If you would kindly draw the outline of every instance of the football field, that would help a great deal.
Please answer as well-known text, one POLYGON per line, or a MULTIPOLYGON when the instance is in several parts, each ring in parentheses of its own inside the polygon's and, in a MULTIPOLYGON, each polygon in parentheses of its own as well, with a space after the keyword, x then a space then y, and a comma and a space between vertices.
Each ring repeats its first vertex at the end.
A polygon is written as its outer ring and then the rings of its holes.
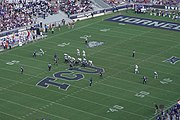
POLYGON ((137 15, 130 12, 121 12, 107 15, 82 21, 78 21, 73 29, 70 29, 66 26, 62 27, 60 31, 56 29, 54 35, 49 32, 47 38, 5 51, 0 53, 0 120, 42 120, 44 117, 44 120, 154 120, 155 118, 154 112, 155 112, 154 104, 163 105, 165 110, 177 103, 177 101, 180 97, 180 32, 127 24, 120 24, 116 22, 107 21, 107 19, 120 14, 132 16, 163 20, 173 22, 168 18, 158 17, 147 15, 137 15), (77 59, 76 49, 79 49, 82 57, 82 51, 85 50, 86 54, 86 59, 93 61, 93 67, 81 67, 79 64, 69 69, 69 64, 64 62, 64 55, 65 53, 77 59), (39 51, 40 48, 44 51, 44 55, 39 55, 35 58, 32 57, 34 50, 39 51), (54 65, 53 57, 55 52, 59 58, 58 65, 54 65), (134 71, 135 65, 139 65, 139 73, 135 74, 134 71), (52 63, 52 70, 48 72, 48 63, 52 63), (159 74, 158 78, 154 80, 154 70, 159 74), (147 83, 143 85, 143 76, 147 76, 147 83), (98 70, 104 71, 102 77, 99 76, 98 70), (88 37, 89 47, 83 41, 88 37), (25 69, 22 75, 20 71, 21 65, 25 69), (89 79, 92 79, 92 86, 89 85, 89 79), (135 57, 132 57, 133 50, 135 50, 135 57))

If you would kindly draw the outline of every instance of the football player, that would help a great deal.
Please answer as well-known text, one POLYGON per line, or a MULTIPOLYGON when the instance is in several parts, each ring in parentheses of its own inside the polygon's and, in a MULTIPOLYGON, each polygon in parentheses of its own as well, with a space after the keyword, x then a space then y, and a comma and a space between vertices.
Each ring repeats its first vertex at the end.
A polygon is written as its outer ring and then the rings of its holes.
POLYGON ((143 84, 146 84, 147 80, 147 77, 145 76, 143 76, 143 84))
POLYGON ((133 59, 135 56, 135 50, 133 50, 132 55, 133 59))
POLYGON ((36 49, 33 53, 33 57, 36 57, 36 49))
POLYGON ((24 69, 21 65, 20 70, 21 74, 23 74, 24 70, 24 69))
POLYGON ((40 54, 41 56, 44 55, 44 51, 41 49, 40 50, 40 54))
POLYGON ((64 54, 64 62, 68 62, 68 54, 64 54))
POLYGON ((89 81, 89 86, 92 86, 92 76, 89 81))
POLYGON ((82 52, 82 55, 85 59, 86 55, 84 49, 82 52))
POLYGON ((154 79, 157 79, 158 78, 158 74, 155 70, 154 75, 154 79))
POLYGON ((52 67, 51 63, 48 63, 48 71, 51 71, 51 67, 52 67))
POLYGON ((77 57, 80 57, 80 52, 78 48, 77 51, 77 57))
POLYGON ((139 73, 138 66, 139 65, 135 65, 134 73, 137 74, 135 73, 139 73))

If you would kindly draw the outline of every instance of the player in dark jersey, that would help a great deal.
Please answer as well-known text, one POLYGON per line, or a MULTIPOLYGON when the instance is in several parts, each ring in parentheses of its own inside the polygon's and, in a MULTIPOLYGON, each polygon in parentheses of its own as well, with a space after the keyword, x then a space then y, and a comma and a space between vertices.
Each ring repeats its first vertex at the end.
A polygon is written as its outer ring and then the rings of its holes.
POLYGON ((133 50, 132 55, 133 59, 135 56, 135 50, 133 50))
POLYGON ((92 76, 89 81, 89 86, 92 86, 92 76))
POLYGON ((21 65, 20 70, 21 74, 25 73, 24 72, 24 69, 21 65))
POLYGON ((143 76, 143 84, 146 84, 147 80, 147 77, 145 76, 143 76))
POLYGON ((48 63, 48 70, 51 71, 51 67, 52 67, 51 63, 48 63))
POLYGON ((33 53, 33 57, 36 57, 36 49, 33 53))

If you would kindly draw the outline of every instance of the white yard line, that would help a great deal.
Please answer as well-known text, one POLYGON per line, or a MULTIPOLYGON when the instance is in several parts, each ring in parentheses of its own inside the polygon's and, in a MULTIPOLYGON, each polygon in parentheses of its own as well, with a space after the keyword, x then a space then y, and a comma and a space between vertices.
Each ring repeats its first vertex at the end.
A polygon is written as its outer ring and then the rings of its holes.
POLYGON ((54 116, 54 117, 66 120, 70 120, 65 118, 49 113, 38 109, 37 109, 23 105, 16 102, 11 101, 6 99, 0 98, 0 100, 6 102, 20 106, 25 108, 33 110, 39 112, 49 115, 54 116))
MULTIPOLYGON (((62 98, 55 101, 56 102, 51 101, 41 98, 27 94, 20 92, 12 90, 5 88, 0 87, 2 89, 9 90, 7 91, 12 91, 18 93, 20 93, 27 96, 32 96, 30 97, 36 98, 47 102, 51 102, 50 103, 49 105, 45 105, 44 107, 40 108, 38 108, 42 110, 53 104, 67 106, 59 103, 56 103, 61 100, 63 100, 67 98, 69 96, 80 99, 81 100, 83 100, 88 101, 88 102, 97 104, 107 108, 107 110, 110 106, 105 105, 97 103, 98 102, 93 102, 88 100, 76 97, 73 95, 85 89, 88 90, 85 88, 89 88, 89 86, 88 86, 84 88, 81 88, 81 89, 70 94, 62 98)), ((131 114, 137 116, 143 117, 144 118, 148 118, 145 116, 141 115, 131 112, 124 110, 120 110, 129 114, 131 114)), ((60 94, 66 95, 67 94, 57 92, 57 91, 46 89, 47 90, 60 94)), ((23 83, 21 83, 29 86, 33 86, 28 84, 23 83)), ((138 103, 133 102, 133 103, 141 105, 143 105, 138 103)), ((24 115, 24 119, 25 117, 27 115, 24 115)), ((96 93, 100 94, 97 92, 96 92, 96 93)), ((33 114, 32 111, 31 114, 33 114)), ((148 107, 150 106, 145 106, 148 107)), ((80 88, 79 86, 78 88, 80 88)), ((108 96, 107 94, 106 96, 108 96)))
MULTIPOLYGON (((11 117, 21 120, 26 120, 24 119, 19 117, 11 114, 5 113, 7 112, 0 111, 0 113, 4 114, 11 117)), ((0 116, 0 118, 1 118, 1 117, 0 116)), ((3 120, 3 119, 2 118, 2 120, 3 120)))

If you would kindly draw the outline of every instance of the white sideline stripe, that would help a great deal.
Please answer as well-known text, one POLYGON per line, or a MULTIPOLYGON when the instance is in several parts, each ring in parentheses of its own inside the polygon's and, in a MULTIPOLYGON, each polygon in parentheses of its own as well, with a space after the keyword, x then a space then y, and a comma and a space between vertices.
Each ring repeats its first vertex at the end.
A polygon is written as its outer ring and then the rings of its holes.
POLYGON ((20 104, 15 102, 9 101, 10 100, 0 98, 0 100, 6 102, 17 105, 22 107, 36 111, 47 114, 53 116, 57 118, 60 118, 65 120, 69 120, 69 119, 58 116, 53 114, 42 111, 37 109, 33 108, 23 105, 20 104))
POLYGON ((20 120, 25 120, 25 119, 18 117, 14 115, 13 115, 0 111, 0 113, 13 117, 20 120))

